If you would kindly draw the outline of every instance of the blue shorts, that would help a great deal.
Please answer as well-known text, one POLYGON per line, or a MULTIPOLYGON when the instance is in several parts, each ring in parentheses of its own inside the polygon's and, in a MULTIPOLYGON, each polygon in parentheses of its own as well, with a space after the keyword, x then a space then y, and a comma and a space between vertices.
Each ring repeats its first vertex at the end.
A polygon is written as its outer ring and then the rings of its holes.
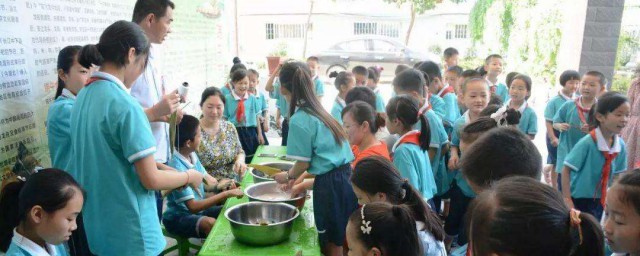
POLYGON ((351 173, 351 168, 350 164, 345 164, 325 174, 316 176, 313 188, 313 197, 314 218, 319 235, 320 245, 324 246, 329 242, 341 247, 345 240, 346 228, 350 215, 358 208, 357 199, 353 191, 349 180, 351 173))
POLYGON ((209 217, 217 219, 223 207, 224 206, 214 206, 210 208, 205 210, 200 214, 187 214, 173 218, 168 219, 166 218, 162 220, 167 231, 173 234, 184 237, 206 238, 207 234, 201 234, 199 228, 199 224, 203 217, 209 217))
MULTIPOLYGON (((557 147, 552 146, 551 141, 547 135, 546 140, 546 146, 548 151, 547 164, 551 164, 555 166, 557 161, 557 147)), ((554 133, 557 138, 559 138, 560 134, 560 132, 554 129, 554 133)))

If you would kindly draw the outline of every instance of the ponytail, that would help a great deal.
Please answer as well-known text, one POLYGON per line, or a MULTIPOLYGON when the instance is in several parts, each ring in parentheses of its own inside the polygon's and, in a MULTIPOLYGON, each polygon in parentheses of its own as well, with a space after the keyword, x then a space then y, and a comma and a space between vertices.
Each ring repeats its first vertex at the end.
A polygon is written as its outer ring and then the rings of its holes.
MULTIPOLYGON (((72 46, 67 46, 60 51, 58 55, 57 62, 57 70, 62 70, 63 73, 68 74, 76 59, 77 59, 78 53, 82 47, 77 45, 70 45, 72 46)), ((54 99, 57 99, 61 95, 63 90, 66 86, 63 80, 61 79, 58 73, 58 82, 56 91, 54 99)))
POLYGON ((19 180, 6 184, 6 185, 0 194, 0 251, 6 252, 11 242, 13 235, 13 229, 18 225, 21 218, 19 214, 18 206, 19 204, 19 196, 20 192, 24 186, 25 182, 19 180))
POLYGON ((419 112, 419 116, 421 127, 419 139, 420 143, 420 148, 424 151, 425 151, 429 148, 430 142, 430 127, 425 115, 419 112))
POLYGON ((91 68, 92 65, 100 66, 104 63, 104 59, 98 47, 100 47, 97 45, 89 44, 81 48, 78 59, 78 63, 85 68, 91 68))
POLYGON ((420 112, 418 101, 410 96, 408 95, 400 95, 391 99, 385 110, 390 120, 398 119, 403 124, 405 129, 410 128, 420 121, 421 128, 420 131, 420 148, 424 151, 429 148, 430 140, 430 128, 424 114, 420 112))
POLYGON ((94 45, 85 45, 80 51, 78 59, 79 64, 86 68, 90 68, 92 65, 100 66, 107 62, 115 65, 120 68, 128 63, 128 55, 131 48, 135 49, 135 54, 138 58, 141 56, 145 58, 145 66, 150 49, 150 43, 140 26, 136 23, 120 20, 112 24, 106 28, 100 37, 99 43, 94 45))
POLYGON ((572 238, 572 252, 569 256, 604 256, 604 240, 602 227, 596 219, 591 214, 581 213, 579 215, 580 224, 575 224, 571 223, 569 232, 572 238))
POLYGON ((423 230, 433 235, 434 238, 438 241, 444 241, 445 237, 445 232, 442 226, 443 223, 437 214, 427 206, 419 192, 409 184, 408 180, 405 179, 402 185, 402 188, 405 192, 405 196, 402 201, 402 205, 403 204, 410 208, 412 213, 423 213, 421 214, 414 214, 414 218, 418 221, 425 223, 425 226, 423 230))
POLYGON ((472 143, 482 134, 494 128, 501 126, 513 126, 519 124, 521 114, 518 110, 507 108, 508 109, 498 110, 498 112, 490 114, 490 116, 482 116, 475 121, 466 125, 463 129, 460 135, 460 140, 468 144, 472 143))

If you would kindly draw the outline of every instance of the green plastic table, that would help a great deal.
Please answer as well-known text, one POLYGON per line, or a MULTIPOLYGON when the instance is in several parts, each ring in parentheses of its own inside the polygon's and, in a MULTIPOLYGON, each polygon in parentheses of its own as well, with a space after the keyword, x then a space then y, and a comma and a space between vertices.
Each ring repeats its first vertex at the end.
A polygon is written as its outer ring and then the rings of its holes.
MULTIPOLYGON (((303 256, 312 255, 320 256, 320 246, 317 238, 318 236, 313 217, 312 200, 307 200, 303 209, 299 217, 294 221, 291 235, 289 240, 276 245, 261 247, 246 245, 236 241, 231 231, 230 222, 223 216, 226 209, 238 204, 248 202, 248 198, 246 196, 240 199, 232 198, 227 200, 222 211, 213 228, 198 254, 201 256, 228 256, 232 255, 255 256, 276 256, 274 255, 293 256, 300 252, 303 256)), ((287 162, 277 158, 286 155, 286 147, 274 146, 259 146, 252 161, 253 165, 268 162, 287 162), (260 154, 277 154, 276 158, 270 157, 259 157, 260 154)), ((241 183, 241 187, 245 188, 254 183, 252 175, 247 171, 241 183)))

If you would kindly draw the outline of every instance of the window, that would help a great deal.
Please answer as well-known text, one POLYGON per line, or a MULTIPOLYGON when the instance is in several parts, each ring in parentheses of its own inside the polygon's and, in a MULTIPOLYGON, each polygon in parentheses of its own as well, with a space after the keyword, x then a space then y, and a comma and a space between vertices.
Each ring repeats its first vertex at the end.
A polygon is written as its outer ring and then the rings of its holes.
POLYGON ((458 39, 463 39, 467 38, 467 25, 455 25, 455 38, 458 39))
MULTIPOLYGON (((265 29, 266 35, 266 39, 283 39, 283 38, 287 39, 304 38, 305 32, 306 24, 284 24, 266 23, 265 29)), ((310 30, 313 28, 310 26, 310 30)))
POLYGON ((400 23, 388 23, 366 22, 354 22, 354 35, 379 35, 397 38, 399 37, 400 23))
POLYGON ((446 39, 448 40, 452 39, 452 32, 453 31, 449 30, 447 31, 446 32, 446 39))

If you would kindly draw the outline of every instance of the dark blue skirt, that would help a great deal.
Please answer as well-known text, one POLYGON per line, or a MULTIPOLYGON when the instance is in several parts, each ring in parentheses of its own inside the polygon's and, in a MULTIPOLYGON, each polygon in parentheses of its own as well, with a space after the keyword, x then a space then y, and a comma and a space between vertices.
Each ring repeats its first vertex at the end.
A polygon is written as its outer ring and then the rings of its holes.
POLYGON ((329 242, 341 247, 345 240, 346 228, 350 215, 358 208, 357 199, 354 193, 349 180, 351 173, 351 167, 349 163, 323 174, 315 177, 313 188, 313 198, 314 218, 319 235, 320 245, 324 246, 329 242))
POLYGON ((243 149, 245 153, 245 163, 250 163, 259 145, 257 133, 257 127, 236 127, 240 142, 243 149))

